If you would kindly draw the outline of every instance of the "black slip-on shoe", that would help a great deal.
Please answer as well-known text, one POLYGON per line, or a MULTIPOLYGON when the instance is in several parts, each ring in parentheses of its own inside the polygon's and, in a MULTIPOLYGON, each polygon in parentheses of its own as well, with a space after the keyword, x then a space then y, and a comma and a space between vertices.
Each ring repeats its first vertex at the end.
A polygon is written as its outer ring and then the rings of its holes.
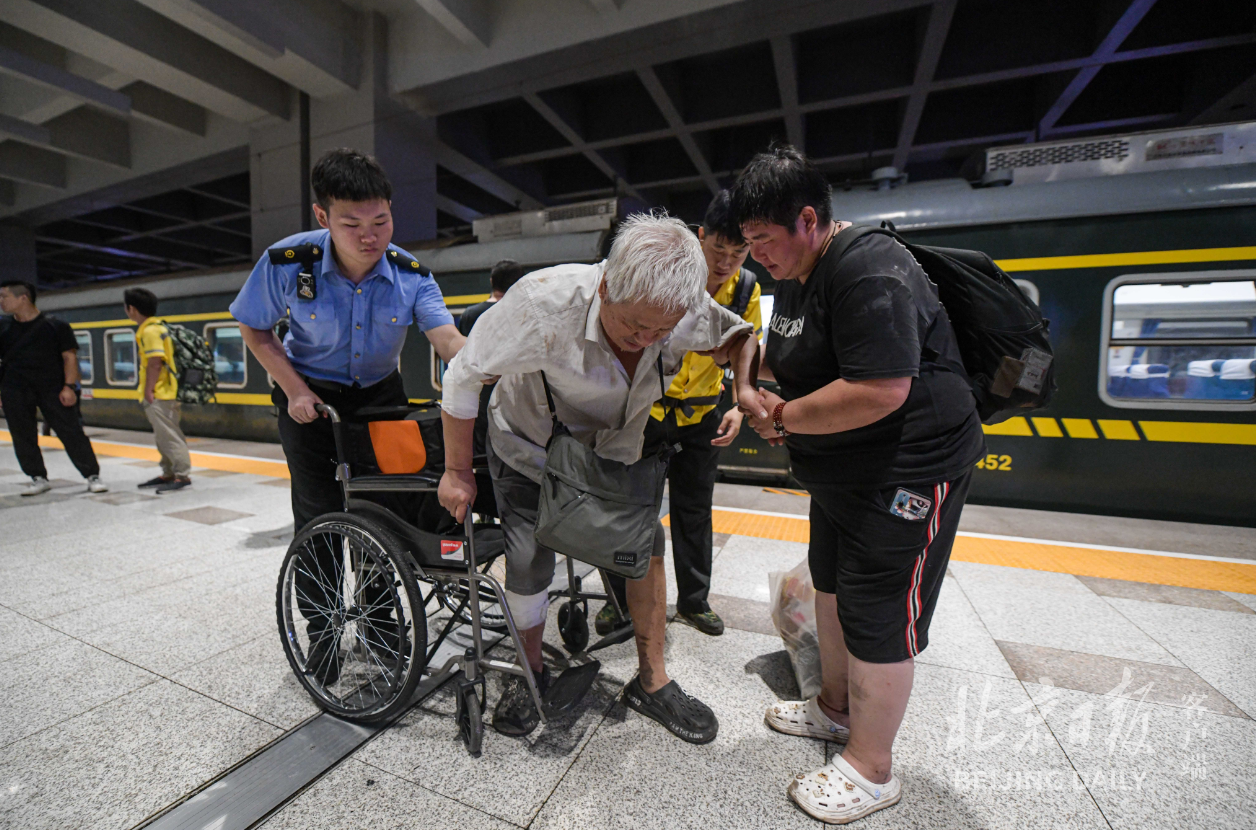
POLYGON ((175 477, 169 477, 159 476, 136 485, 139 489, 160 487, 162 485, 171 483, 175 481, 175 477))
POLYGON ((709 610, 692 614, 680 612, 676 614, 676 619, 693 627, 703 633, 712 636, 718 636, 724 633, 725 625, 722 619, 714 611, 709 610))
POLYGON ((626 705, 635 711, 658 722, 683 740, 696 744, 705 744, 714 740, 718 732, 718 721, 710 708, 700 701, 684 692, 674 679, 652 694, 645 693, 638 676, 633 678, 624 689, 623 697, 626 705))
MULTIPOLYGON (((509 675, 503 685, 502 695, 494 711, 492 722, 493 728, 501 734, 514 737, 527 736, 539 725, 540 714, 535 706, 525 678, 515 675, 509 675)), ((549 688, 551 678, 550 670, 547 664, 540 673, 533 673, 540 693, 543 697, 549 688)))
POLYGON ((158 485, 155 492, 162 493, 175 491, 183 489, 192 485, 190 478, 176 478, 171 481, 158 485))

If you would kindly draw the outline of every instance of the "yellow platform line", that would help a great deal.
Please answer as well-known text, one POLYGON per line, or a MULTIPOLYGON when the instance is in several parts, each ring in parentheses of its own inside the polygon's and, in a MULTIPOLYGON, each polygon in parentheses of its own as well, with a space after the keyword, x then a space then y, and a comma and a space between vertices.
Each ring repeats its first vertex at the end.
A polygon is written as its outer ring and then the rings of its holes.
MULTIPOLYGON (((1104 549, 1086 546, 984 538, 961 533, 957 537, 951 556, 952 560, 1026 569, 1202 589, 1256 594, 1256 563, 1246 564, 1104 549)), ((714 532, 802 543, 809 541, 809 520, 805 517, 766 516, 716 507, 712 512, 714 532)))
MULTIPOLYGON (((193 465, 200 468, 289 479, 290 475, 286 462, 255 458, 191 451, 190 456, 193 465)), ((155 448, 106 441, 92 440, 92 448, 99 456, 128 458, 157 462, 161 456, 155 448)), ((64 449, 60 440, 51 436, 39 436, 39 446, 53 449, 64 449)), ((11 434, 6 430, 0 430, 0 441, 11 443, 11 434)))

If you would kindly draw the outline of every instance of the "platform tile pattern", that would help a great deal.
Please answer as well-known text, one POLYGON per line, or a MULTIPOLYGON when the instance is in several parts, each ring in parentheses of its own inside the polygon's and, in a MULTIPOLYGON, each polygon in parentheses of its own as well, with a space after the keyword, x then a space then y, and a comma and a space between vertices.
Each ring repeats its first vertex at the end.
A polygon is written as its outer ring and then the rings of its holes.
MULTIPOLYGON (((130 829, 315 713, 287 667, 274 629, 274 588, 280 559, 291 535, 287 488, 255 475, 194 476, 194 488, 154 498, 129 497, 152 470, 117 459, 100 459, 115 498, 90 497, 62 453, 49 452, 50 471, 65 483, 47 497, 20 499, 16 470, 0 470, 0 684, 9 703, 0 719, 0 827, 130 829), (209 526, 171 513, 224 519, 209 526)), ((1256 811, 1256 600, 1252 595, 1170 591, 969 563, 954 563, 944 585, 927 650, 918 658, 915 690, 896 748, 896 770, 905 786, 903 803, 860 822, 858 827, 1033 828, 1245 828, 1256 811)), ((767 570, 791 568, 805 556, 805 545, 734 536, 719 540, 713 579, 713 604, 727 603, 729 631, 716 639, 674 622, 668 629, 669 670, 686 688, 711 704, 722 721, 720 737, 707 747, 685 745, 618 703, 618 691, 636 669, 631 643, 604 651, 602 678, 578 711, 521 741, 487 733, 482 759, 467 758, 455 734, 450 693, 439 692, 271 817, 267 828, 725 828, 817 828, 783 793, 791 775, 823 765, 832 747, 772 733, 761 723, 764 707, 797 691, 780 639, 769 633, 767 570)), ((552 635, 547 659, 562 661, 561 645, 552 635)), ((490 682, 490 708, 499 693, 495 676, 490 682)))

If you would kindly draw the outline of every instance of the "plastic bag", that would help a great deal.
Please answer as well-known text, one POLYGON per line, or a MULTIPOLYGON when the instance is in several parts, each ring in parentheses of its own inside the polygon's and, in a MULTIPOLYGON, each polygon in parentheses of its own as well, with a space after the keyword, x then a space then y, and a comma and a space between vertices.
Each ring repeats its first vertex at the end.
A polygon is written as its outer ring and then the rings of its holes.
POLYGON ((797 566, 786 572, 775 571, 769 573, 771 599, 771 618, 784 643, 795 673, 803 700, 820 694, 822 682, 815 610, 815 593, 810 574, 808 561, 805 557, 797 566))

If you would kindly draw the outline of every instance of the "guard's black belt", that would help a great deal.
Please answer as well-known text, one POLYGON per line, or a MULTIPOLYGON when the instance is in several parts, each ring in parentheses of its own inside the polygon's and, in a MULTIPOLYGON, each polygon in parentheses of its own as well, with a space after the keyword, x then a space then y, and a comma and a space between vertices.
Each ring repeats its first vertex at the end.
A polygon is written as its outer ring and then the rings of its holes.
MULTIPOLYGON (((346 394, 369 387, 364 387, 357 383, 350 385, 343 384, 309 377, 302 374, 300 375, 308 387, 315 390, 320 390, 340 394, 346 394)), ((382 379, 372 386, 382 383, 390 379, 395 375, 400 373, 394 372, 382 379)))
POLYGON ((687 417, 692 417, 694 413, 694 407, 718 405, 722 396, 718 394, 712 396, 694 397, 682 399, 664 395, 660 402, 664 408, 665 412, 678 409, 687 417))

